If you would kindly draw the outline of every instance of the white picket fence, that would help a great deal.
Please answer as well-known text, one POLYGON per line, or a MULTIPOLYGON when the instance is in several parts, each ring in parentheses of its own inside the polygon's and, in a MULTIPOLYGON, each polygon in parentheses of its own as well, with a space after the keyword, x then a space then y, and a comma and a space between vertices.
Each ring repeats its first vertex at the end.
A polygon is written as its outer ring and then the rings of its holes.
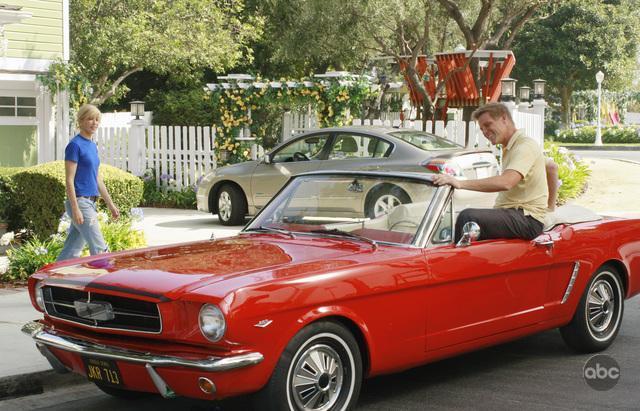
MULTIPOLYGON (((153 169, 157 185, 179 190, 186 187, 195 185, 200 177, 216 167, 215 151, 212 144, 215 131, 210 127, 178 126, 141 126, 138 135, 134 131, 135 127, 100 127, 94 136, 101 162, 142 176, 146 170, 153 169), (138 152, 139 161, 136 165, 131 159, 135 157, 134 151, 138 152), (133 146, 136 138, 142 140, 133 146)), ((68 142, 76 133, 72 133, 69 138, 58 145, 57 159, 64 159, 64 148, 68 142)))

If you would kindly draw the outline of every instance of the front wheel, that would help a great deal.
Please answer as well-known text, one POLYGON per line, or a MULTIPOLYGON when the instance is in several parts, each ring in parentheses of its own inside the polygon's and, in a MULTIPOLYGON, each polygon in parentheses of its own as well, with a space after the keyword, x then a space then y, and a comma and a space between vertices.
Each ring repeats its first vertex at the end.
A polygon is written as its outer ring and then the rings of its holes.
POLYGON ((336 322, 320 322, 309 325, 298 333, 287 345, 267 385, 257 397, 259 409, 276 410, 314 410, 318 411, 333 410, 347 410, 352 408, 358 397, 362 380, 362 361, 358 344, 349 330, 336 322))
POLYGON ((599 269, 590 281, 579 303, 573 319, 568 325, 560 328, 561 334, 566 344, 577 351, 586 353, 602 351, 612 344, 620 328, 622 320, 624 305, 624 292, 619 274, 612 267, 604 266, 599 269))
POLYGON ((246 211, 246 199, 243 192, 235 186, 226 183, 218 192, 217 197, 217 208, 219 221, 225 226, 239 225, 243 224, 246 211))

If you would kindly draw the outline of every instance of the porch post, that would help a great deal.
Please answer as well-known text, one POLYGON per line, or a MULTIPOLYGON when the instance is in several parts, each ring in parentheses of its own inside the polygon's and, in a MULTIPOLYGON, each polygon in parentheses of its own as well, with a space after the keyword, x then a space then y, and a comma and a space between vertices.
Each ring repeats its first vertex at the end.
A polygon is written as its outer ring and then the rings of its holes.
POLYGON ((137 176, 141 176, 144 171, 145 165, 146 167, 144 155, 146 122, 143 117, 140 119, 135 119, 131 120, 131 126, 129 131, 128 148, 128 171, 137 176))

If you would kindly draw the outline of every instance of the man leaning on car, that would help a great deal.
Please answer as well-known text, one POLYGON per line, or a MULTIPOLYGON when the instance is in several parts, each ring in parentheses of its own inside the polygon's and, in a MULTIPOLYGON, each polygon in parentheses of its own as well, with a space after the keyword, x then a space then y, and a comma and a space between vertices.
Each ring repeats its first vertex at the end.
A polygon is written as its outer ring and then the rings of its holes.
POLYGON ((499 192, 493 209, 464 209, 457 218, 455 230, 457 243, 462 234, 462 228, 466 222, 475 221, 480 227, 480 239, 507 238, 521 238, 529 240, 538 236, 543 230, 543 223, 546 215, 549 195, 545 167, 545 159, 541 149, 533 139, 527 137, 516 128, 508 108, 500 103, 488 103, 475 111, 473 115, 485 137, 494 145, 501 144, 503 148, 502 174, 487 178, 471 180, 459 180, 447 174, 438 174, 433 181, 436 185, 450 184, 453 188, 484 192, 499 192))

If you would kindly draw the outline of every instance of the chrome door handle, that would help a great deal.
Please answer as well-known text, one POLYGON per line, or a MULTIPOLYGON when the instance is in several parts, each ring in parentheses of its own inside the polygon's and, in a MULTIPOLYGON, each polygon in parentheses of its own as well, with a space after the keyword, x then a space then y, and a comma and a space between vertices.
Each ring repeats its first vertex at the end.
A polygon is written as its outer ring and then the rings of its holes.
POLYGON ((554 245, 555 241, 552 239, 544 239, 546 240, 541 240, 535 241, 535 245, 538 246, 544 246, 551 247, 554 245))

